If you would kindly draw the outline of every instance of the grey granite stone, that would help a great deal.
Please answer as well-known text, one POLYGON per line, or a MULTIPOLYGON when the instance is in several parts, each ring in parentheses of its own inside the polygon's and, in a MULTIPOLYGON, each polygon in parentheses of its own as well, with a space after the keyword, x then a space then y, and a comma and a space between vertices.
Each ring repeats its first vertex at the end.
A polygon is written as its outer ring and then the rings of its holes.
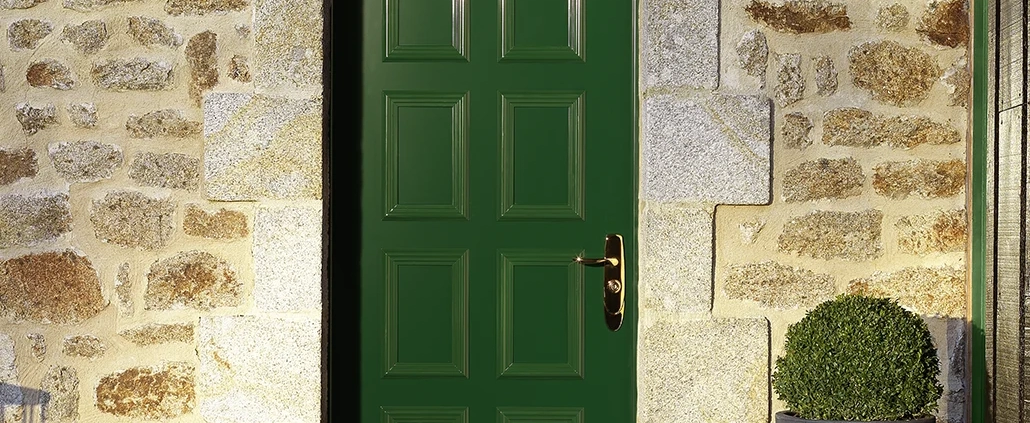
POLYGON ((639 235, 640 272, 639 287, 641 308, 681 312, 707 312, 711 310, 712 302, 713 230, 713 208, 693 205, 647 202, 640 214, 639 235))
POLYGON ((719 81, 719 0, 645 0, 641 6, 640 43, 642 89, 657 87, 674 87, 717 88, 719 81))
POLYGON ((254 291, 255 308, 264 311, 290 312, 321 309, 322 214, 320 208, 276 207, 259 208, 254 221, 253 245, 254 291))

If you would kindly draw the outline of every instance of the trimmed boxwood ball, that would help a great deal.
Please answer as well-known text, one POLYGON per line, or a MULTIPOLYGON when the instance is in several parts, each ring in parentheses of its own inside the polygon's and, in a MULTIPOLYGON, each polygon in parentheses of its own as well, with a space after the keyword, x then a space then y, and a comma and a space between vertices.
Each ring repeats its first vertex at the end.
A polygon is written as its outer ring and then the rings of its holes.
POLYGON ((931 335, 924 321, 917 315, 904 309, 894 300, 854 294, 845 294, 816 306, 800 321, 788 327, 784 354, 776 359, 776 369, 772 376, 772 384, 780 400, 785 402, 789 410, 806 419, 855 421, 900 420, 929 415, 936 411, 943 388, 938 382, 939 362, 931 335))

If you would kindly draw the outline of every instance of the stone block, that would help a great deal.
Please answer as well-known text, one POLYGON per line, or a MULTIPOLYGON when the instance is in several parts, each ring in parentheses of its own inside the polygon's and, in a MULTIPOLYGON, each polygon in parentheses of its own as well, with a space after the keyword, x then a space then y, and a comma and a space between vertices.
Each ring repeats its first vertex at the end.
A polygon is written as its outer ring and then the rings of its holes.
POLYGON ((896 222, 895 227, 897 231, 899 249, 903 252, 914 254, 925 254, 933 252, 958 252, 965 251, 967 227, 965 209, 955 210, 937 210, 928 214, 907 216, 902 217, 896 222))
POLYGON ((167 0, 164 7, 165 12, 173 16, 188 15, 203 15, 215 12, 233 12, 242 11, 247 8, 250 4, 248 0, 167 0))
POLYGON ((129 273, 130 268, 128 263, 123 263, 119 266, 115 282, 115 291, 118 298, 118 302, 119 316, 124 317, 128 317, 134 315, 134 302, 132 292, 133 283, 129 273))
POLYGON ((682 321, 660 321, 640 324, 637 386, 638 398, 638 423, 694 422, 768 423, 769 419, 769 325, 765 318, 747 318, 743 319, 713 319, 682 321))
POLYGON ((4 422, 18 422, 22 421, 22 414, 23 394, 19 386, 18 375, 16 364, 15 344, 13 338, 6 334, 0 333, 0 403, 4 404, 3 408, 0 412, 0 418, 4 422))
POLYGON ((254 42, 252 70, 256 87, 260 90, 277 90, 314 89, 321 93, 323 55, 322 51, 323 25, 322 0, 254 0, 254 42), (281 13, 289 9, 292 13, 281 13))
POLYGON ((970 29, 969 25, 970 15, 967 0, 935 0, 930 2, 926 11, 922 16, 916 28, 916 32, 933 44, 946 47, 957 47, 961 45, 966 45, 969 39, 970 29))
POLYGON ((44 2, 48 0, 0 0, 0 9, 27 9, 33 7, 38 4, 39 4, 44 2))
POLYGON ((92 335, 76 335, 74 336, 66 336, 63 341, 63 347, 62 352, 67 356, 88 358, 93 360, 101 356, 107 350, 107 346, 98 338, 92 335))
POLYGON ((971 75, 966 56, 965 55, 946 71, 942 76, 942 80, 946 85, 950 87, 949 105, 967 108, 970 100, 971 75))
POLYGON ((905 6, 899 3, 893 3, 891 5, 880 7, 877 12, 875 23, 878 28, 886 31, 897 32, 902 30, 908 25, 910 17, 908 10, 905 6))
POLYGON ((70 182, 93 182, 112 177, 115 170, 123 164, 123 152, 119 146, 112 144, 104 144, 93 141, 76 141, 52 143, 48 146, 48 153, 51 161, 58 174, 70 182))
POLYGON ((640 275, 639 285, 641 308, 665 310, 679 312, 709 312, 712 306, 713 224, 712 208, 693 205, 669 204, 647 202, 640 213, 639 233, 640 275))
POLYGON ((242 302, 242 283, 233 267, 225 261, 207 252, 191 250, 153 263, 147 275, 148 282, 145 294, 145 310, 167 310, 191 308, 198 310, 209 310, 213 308, 239 306, 242 302))
POLYGON ((847 5, 843 3, 834 3, 824 0, 787 0, 780 4, 772 4, 764 0, 752 0, 744 9, 753 20, 763 23, 780 32, 797 34, 812 33, 825 33, 835 31, 845 31, 851 28, 852 24, 847 12, 847 5))
POLYGON ((642 90, 657 87, 684 87, 714 89, 719 85, 719 40, 720 0, 645 0, 641 6, 640 43, 642 90))
POLYGON ((804 149, 811 145, 812 141, 809 135, 814 126, 810 118, 799 112, 793 112, 784 115, 783 124, 781 128, 781 139, 785 146, 790 149, 804 149))
POLYGON ((105 23, 101 20, 90 20, 77 25, 69 24, 64 27, 62 35, 62 40, 70 43, 74 46, 76 50, 83 54, 90 55, 100 51, 106 44, 110 37, 105 23))
POLYGON ((97 238, 104 242, 126 247, 150 250, 161 248, 167 245, 174 229, 172 215, 176 207, 169 199, 152 198, 135 191, 117 191, 108 193, 102 200, 93 200, 90 218, 97 238))
POLYGON ((276 207, 263 207, 258 209, 254 222, 253 239, 254 293, 255 306, 258 310, 283 312, 321 309, 322 253, 322 208, 276 207))
POLYGON ((139 115, 131 114, 126 123, 126 128, 131 138, 146 138, 161 137, 184 138, 199 135, 201 131, 201 122, 192 121, 185 118, 182 110, 174 109, 161 109, 139 115))
POLYGON ((915 106, 925 99, 934 83, 941 75, 942 71, 936 60, 927 53, 916 47, 906 47, 893 40, 868 41, 850 48, 848 55, 850 63, 849 69, 856 87, 869 91, 873 99, 893 106, 915 106))
POLYGON ((777 62, 777 83, 774 89, 777 103, 780 107, 784 107, 799 101, 803 98, 805 89, 805 79, 801 69, 801 55, 797 53, 784 53, 775 55, 777 62))
POLYGON ((38 171, 38 167, 35 150, 28 148, 15 149, 0 149, 0 186, 11 184, 23 178, 30 178, 35 177, 38 171))
POLYGON ((101 10, 108 6, 117 4, 138 1, 142 0, 64 0, 63 4, 64 8, 83 12, 87 12, 101 10))
POLYGON ((38 323, 48 323, 67 324, 79 323, 96 315, 108 305, 101 295, 100 282, 97 273, 89 259, 70 250, 23 255, 6 261, 0 264, 0 303, 5 305, 0 311, 0 315, 19 321, 30 321, 38 323))
POLYGON ((770 261, 765 262, 730 265, 723 289, 728 298, 754 301, 767 308, 784 309, 811 308, 826 300, 832 299, 835 294, 834 280, 831 275, 785 265, 770 261))
POLYGON ((82 128, 92 128, 96 126, 98 118, 95 103, 89 102, 91 103, 72 103, 68 105, 67 109, 71 122, 76 126, 82 128))
POLYGON ((41 40, 51 34, 53 30, 53 26, 50 22, 37 19, 23 19, 12 22, 9 26, 7 32, 10 48, 15 51, 19 50, 34 49, 38 47, 41 40))
POLYGON ((744 244, 754 244, 756 241, 758 236, 765 227, 766 221, 762 219, 755 218, 738 224, 738 228, 741 234, 741 239, 744 244))
POLYGON ((150 367, 134 367, 102 377, 96 387, 96 406, 100 411, 118 416, 131 418, 136 421, 143 420, 165 420, 192 412, 196 405, 195 368, 190 364, 183 362, 170 362, 150 367))
POLYGON ((250 68, 248 64, 248 60, 246 56, 234 55, 230 60, 228 70, 228 76, 233 79, 243 83, 248 83, 252 81, 252 77, 250 72, 250 68))
POLYGON ((71 69, 61 62, 51 59, 46 59, 31 63, 27 69, 26 76, 26 80, 31 87, 47 87, 62 90, 67 90, 72 89, 75 85, 75 81, 72 74, 71 69))
POLYGON ((260 95, 212 93, 206 97, 204 108, 205 155, 204 159, 207 197, 212 200, 227 201, 270 199, 320 199, 322 188, 322 159, 321 149, 322 127, 322 99, 318 98, 304 100, 270 97, 260 95))
POLYGON ((165 61, 138 57, 127 59, 106 59, 96 62, 91 69, 91 74, 96 85, 104 89, 118 91, 132 90, 145 91, 161 90, 171 87, 173 80, 173 68, 171 64, 165 61))
POLYGON ((961 159, 949 160, 917 160, 884 162, 875 166, 872 185, 877 194, 894 199, 903 199, 911 195, 917 195, 923 198, 942 198, 954 196, 964 191, 966 168, 965 164, 961 159))
POLYGON ((26 338, 30 344, 29 350, 32 357, 36 362, 42 362, 46 356, 47 346, 44 335, 40 333, 27 333, 26 338))
POLYGON ((783 231, 778 238, 778 247, 780 251, 821 259, 841 259, 851 261, 863 261, 882 256, 881 230, 883 214, 880 210, 870 209, 856 212, 826 211, 815 210, 805 215, 792 218, 784 226, 783 231))
POLYGON ((177 342, 188 343, 192 343, 194 339, 194 326, 191 324, 178 323, 168 324, 158 324, 154 323, 140 326, 120 331, 118 334, 139 346, 144 346, 177 342))
POLYGON ((66 366, 51 365, 42 378, 40 387, 43 392, 49 395, 49 400, 42 403, 41 412, 42 421, 58 423, 73 423, 79 420, 79 395, 78 390, 80 381, 77 372, 74 368, 66 366))
POLYGON ((823 144, 855 147, 871 147, 886 145, 895 148, 909 149, 922 144, 941 145, 959 143, 962 138, 958 130, 949 124, 936 122, 925 116, 901 115, 890 116, 874 114, 866 110, 847 107, 825 111, 823 123, 823 144))
POLYGON ((16 246, 26 247, 47 243, 66 233, 71 231, 71 215, 68 195, 63 193, 51 193, 41 192, 30 196, 26 195, 12 194, 0 196, 0 227, 0 248, 8 248, 16 246))
POLYGON ((770 176, 771 104, 765 97, 716 95, 686 98, 663 95, 644 99, 641 127, 643 140, 641 148, 643 166, 642 171, 641 198, 652 201, 721 204, 767 204, 770 200, 770 176))
POLYGON ((320 361, 321 343, 321 329, 318 320, 289 320, 272 317, 248 316, 202 316, 197 327, 197 351, 199 362, 197 373, 197 414, 209 423, 232 423, 245 421, 315 423, 320 421, 321 371, 320 361))
POLYGON ((745 33, 736 46, 737 51, 741 68, 746 71, 748 75, 757 76, 764 80, 769 52, 767 40, 763 32, 759 30, 752 30, 745 33))
POLYGON ((128 32, 130 36, 143 46, 148 46, 157 45, 169 47, 178 47, 183 43, 182 36, 175 32, 175 30, 159 19, 143 16, 130 16, 128 19, 128 32))
POLYGON ((907 267, 894 272, 876 272, 871 277, 856 279, 849 282, 848 292, 898 299, 899 304, 920 314, 948 317, 964 318, 965 314, 966 297, 965 290, 966 272, 963 268, 941 267, 907 267))
POLYGON ((838 159, 830 159, 822 158, 815 160, 804 162, 786 172, 783 181, 783 200, 787 202, 798 202, 825 199, 841 199, 860 195, 865 178, 861 167, 854 158, 849 157, 838 159))
POLYGON ((829 96, 835 93, 838 87, 838 75, 833 62, 829 56, 818 56, 812 59, 815 72, 815 80, 817 88, 817 94, 821 96, 829 96))
MULTIPOLYGON (((186 60, 191 72, 188 87, 189 96, 195 100, 197 106, 201 105, 201 99, 204 92, 215 86, 218 82, 219 75, 217 63, 216 50, 217 35, 210 31, 204 31, 191 37, 185 48, 186 60)), ((281 13, 282 16, 292 16, 294 13, 281 13)))
POLYGON ((21 125, 24 132, 28 135, 32 135, 43 129, 57 124, 56 111, 56 107, 52 104, 44 104, 37 106, 30 105, 26 103, 20 103, 15 105, 15 114, 17 119, 21 125))
POLYGON ((188 235, 214 239, 233 239, 245 237, 249 234, 247 218, 242 212, 229 210, 223 208, 215 212, 205 211, 195 204, 187 204, 183 224, 184 232, 188 235))
POLYGON ((159 154, 147 152, 137 154, 129 170, 128 177, 143 186, 150 186, 194 191, 199 187, 201 162, 198 158, 179 153, 167 153, 159 154))

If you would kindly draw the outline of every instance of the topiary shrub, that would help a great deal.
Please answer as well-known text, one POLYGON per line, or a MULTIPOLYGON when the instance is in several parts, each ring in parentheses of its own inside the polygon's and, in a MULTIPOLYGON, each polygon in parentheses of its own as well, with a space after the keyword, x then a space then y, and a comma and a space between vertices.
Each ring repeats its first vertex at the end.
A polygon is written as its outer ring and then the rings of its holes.
POLYGON ((788 327, 784 354, 776 359, 776 369, 772 376, 772 384, 780 400, 784 401, 790 410, 805 419, 858 421, 899 420, 929 415, 936 411, 943 388, 938 382, 939 362, 931 335, 924 321, 918 316, 904 309, 893 300, 854 294, 845 294, 816 306, 800 321, 788 327))

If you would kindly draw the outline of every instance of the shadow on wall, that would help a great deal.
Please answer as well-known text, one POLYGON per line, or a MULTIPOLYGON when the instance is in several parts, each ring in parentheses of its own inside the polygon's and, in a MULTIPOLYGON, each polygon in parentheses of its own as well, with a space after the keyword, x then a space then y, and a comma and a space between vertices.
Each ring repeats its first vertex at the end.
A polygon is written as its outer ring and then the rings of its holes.
POLYGON ((941 374, 939 379, 944 387, 937 414, 939 422, 954 423, 966 422, 965 414, 968 403, 967 398, 968 390, 966 386, 968 382, 967 349, 967 340, 968 322, 964 319, 958 318, 933 317, 924 315, 923 318, 927 323, 934 337, 941 364, 941 374))
POLYGON ((50 393, 45 391, 4 383, 0 383, 0 422, 17 421, 24 423, 40 423, 44 421, 43 410, 51 399, 50 393))

